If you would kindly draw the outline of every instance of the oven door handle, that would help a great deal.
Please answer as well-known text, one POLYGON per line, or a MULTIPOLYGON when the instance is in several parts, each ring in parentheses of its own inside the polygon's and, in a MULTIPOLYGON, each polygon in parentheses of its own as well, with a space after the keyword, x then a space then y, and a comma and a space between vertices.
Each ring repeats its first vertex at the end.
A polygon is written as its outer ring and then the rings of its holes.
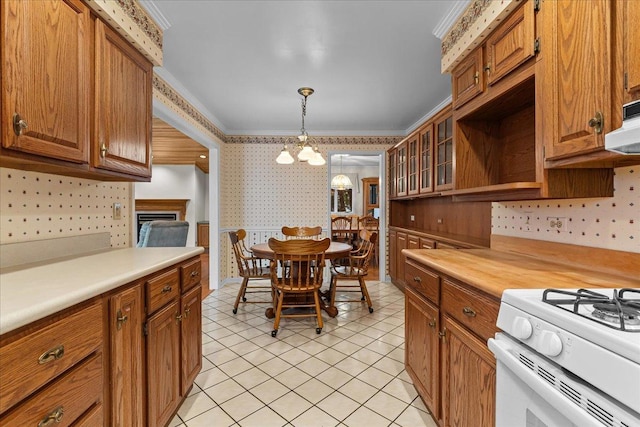
MULTIPOLYGON (((580 407, 571 401, 564 395, 544 380, 538 376, 530 369, 524 366, 510 351, 520 345, 515 343, 501 333, 497 333, 495 339, 492 338, 488 340, 488 347, 493 352, 496 357, 497 361, 501 362, 537 394, 542 398, 550 405, 570 419, 576 426, 582 426, 603 427, 600 422, 580 407)), ((509 392, 504 390, 501 392, 509 392)))

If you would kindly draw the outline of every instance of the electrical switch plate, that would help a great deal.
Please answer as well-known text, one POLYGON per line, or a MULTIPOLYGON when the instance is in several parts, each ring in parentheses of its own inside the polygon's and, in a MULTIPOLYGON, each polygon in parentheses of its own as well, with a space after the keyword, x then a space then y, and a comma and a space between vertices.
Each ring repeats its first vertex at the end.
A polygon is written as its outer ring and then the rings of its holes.
POLYGON ((526 232, 530 232, 533 231, 533 227, 531 218, 532 216, 532 212, 524 212, 524 217, 525 221, 523 225, 522 230, 526 232))
POLYGON ((414 215, 410 215, 410 221, 415 221, 415 216, 414 215))
POLYGON ((113 204, 113 219, 116 220, 120 220, 122 216, 122 212, 121 203, 115 202, 113 204))

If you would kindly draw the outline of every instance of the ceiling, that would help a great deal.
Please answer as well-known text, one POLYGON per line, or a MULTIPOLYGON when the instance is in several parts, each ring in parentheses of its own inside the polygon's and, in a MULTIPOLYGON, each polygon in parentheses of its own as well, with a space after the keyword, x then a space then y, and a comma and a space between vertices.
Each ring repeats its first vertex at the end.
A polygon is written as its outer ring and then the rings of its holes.
POLYGON ((153 118, 152 148, 153 164, 158 165, 194 165, 200 169, 205 173, 209 173, 209 168, 208 149, 168 124, 157 118, 153 118), (200 157, 205 155, 205 158, 200 157))
MULTIPOLYGON (((308 99, 305 126, 310 135, 405 135, 451 95, 450 76, 440 74, 440 40, 434 33, 441 37, 466 5, 469 0, 356 1, 344 0, 326 1, 266 1, 139 0, 153 18, 163 26, 163 66, 155 70, 227 135, 296 135, 301 128, 301 97, 296 90, 307 85, 316 91, 308 99)), ((154 163, 161 153, 155 146, 157 139, 154 129, 154 163)))

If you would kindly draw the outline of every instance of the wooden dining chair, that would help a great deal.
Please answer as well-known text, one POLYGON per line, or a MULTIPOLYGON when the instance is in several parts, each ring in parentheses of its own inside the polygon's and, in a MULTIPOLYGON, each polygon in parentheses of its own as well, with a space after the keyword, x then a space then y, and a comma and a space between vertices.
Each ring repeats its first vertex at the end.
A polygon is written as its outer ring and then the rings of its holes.
POLYGON ((323 326, 319 291, 323 281, 323 275, 325 251, 329 248, 331 241, 328 237, 322 240, 304 239, 278 240, 270 237, 268 243, 275 255, 271 263, 271 284, 273 288, 273 301, 275 313, 274 327, 271 334, 274 338, 277 334, 281 318, 288 317, 294 318, 305 317, 317 317, 316 333, 321 333, 323 326), (314 311, 298 310, 285 313, 282 311, 290 308, 314 308, 314 311))
MULTIPOLYGON (((358 230, 367 230, 371 232, 375 232, 379 233, 379 219, 376 218, 370 215, 366 215, 358 218, 358 230)), ((375 243, 374 250, 374 254, 372 255, 372 259, 371 263, 374 265, 377 265, 378 249, 378 242, 375 243)))
POLYGON ((343 243, 352 244, 352 221, 350 217, 344 216, 337 216, 331 220, 331 237, 333 241, 341 242, 343 243))
POLYGON ((362 295, 360 299, 341 300, 341 302, 366 301, 368 306, 369 312, 373 312, 372 302, 366 286, 365 279, 368 272, 368 267, 374 252, 375 245, 377 242, 378 233, 365 230, 361 230, 359 234, 360 240, 360 244, 357 250, 352 251, 348 259, 348 263, 343 265, 334 264, 331 268, 331 277, 329 293, 330 306, 335 307, 337 289, 339 286, 342 292, 358 292, 362 295), (358 280, 358 285, 348 283, 338 286, 338 280, 358 280))
POLYGON ((318 239, 322 232, 322 226, 310 227, 293 227, 283 226, 281 230, 286 239, 318 239))
POLYGON ((250 293, 271 293, 271 288, 270 284, 258 284, 249 286, 249 282, 253 280, 265 280, 270 278, 270 268, 267 261, 256 257, 249 251, 246 248, 244 241, 247 232, 243 229, 235 231, 230 231, 229 235, 238 268, 239 274, 243 279, 234 304, 233 313, 236 314, 241 298, 244 303, 262 303, 269 302, 264 300, 248 301, 246 296, 250 293))

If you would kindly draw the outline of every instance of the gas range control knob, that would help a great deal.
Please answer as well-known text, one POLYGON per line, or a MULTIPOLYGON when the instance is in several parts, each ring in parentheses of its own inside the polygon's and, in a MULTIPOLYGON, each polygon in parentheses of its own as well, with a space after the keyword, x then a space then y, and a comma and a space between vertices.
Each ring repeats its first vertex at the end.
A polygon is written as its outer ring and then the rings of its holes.
POLYGON ((516 316, 513 322, 512 327, 512 333, 515 338, 522 340, 525 340, 532 336, 533 328, 531 322, 527 319, 520 316, 516 316))
POLYGON ((559 355, 562 351, 563 345, 559 335, 554 332, 545 330, 541 333, 540 337, 540 341, 538 350, 543 354, 550 357, 554 357, 559 355))

